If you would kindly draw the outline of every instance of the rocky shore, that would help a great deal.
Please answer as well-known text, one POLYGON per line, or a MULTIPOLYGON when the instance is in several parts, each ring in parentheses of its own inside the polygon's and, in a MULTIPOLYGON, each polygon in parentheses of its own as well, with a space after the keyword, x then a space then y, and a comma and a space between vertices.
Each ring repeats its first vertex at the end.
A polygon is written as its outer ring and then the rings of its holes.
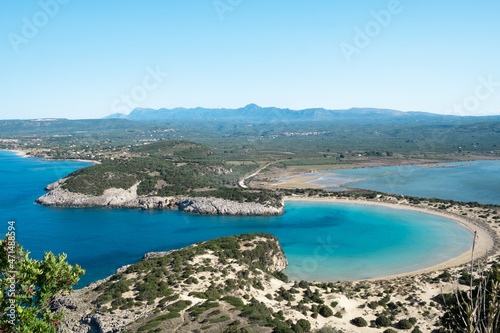
POLYGON ((251 202, 238 202, 219 198, 191 197, 146 197, 137 195, 137 184, 126 190, 113 188, 105 190, 102 196, 95 196, 78 193, 73 193, 62 187, 66 179, 62 179, 54 183, 48 185, 45 189, 48 193, 37 199, 36 203, 44 206, 65 207, 97 207, 120 208, 151 209, 173 209, 191 213, 215 215, 239 215, 254 216, 281 215, 284 211, 283 203, 278 207, 251 202))

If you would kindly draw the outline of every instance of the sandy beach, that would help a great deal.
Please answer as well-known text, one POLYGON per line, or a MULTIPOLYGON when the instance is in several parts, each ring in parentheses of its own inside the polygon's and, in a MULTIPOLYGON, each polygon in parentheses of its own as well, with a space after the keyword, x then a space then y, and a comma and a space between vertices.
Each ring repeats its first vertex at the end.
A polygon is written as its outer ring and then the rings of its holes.
MULTIPOLYGON (((298 201, 321 202, 327 202, 349 204, 376 205, 394 209, 400 209, 416 211, 444 218, 456 223, 465 228, 473 234, 476 232, 476 242, 474 250, 474 258, 486 257, 494 254, 495 244, 495 240, 497 233, 486 224, 447 212, 442 212, 424 207, 420 207, 402 204, 395 204, 383 202, 377 202, 366 200, 353 199, 325 198, 286 197, 284 201, 298 201)), ((448 260, 439 264, 414 271, 399 274, 395 275, 391 275, 373 279, 374 280, 384 280, 430 272, 458 266, 470 262, 472 253, 472 245, 467 251, 454 258, 448 260)))
MULTIPOLYGON (((96 164, 100 164, 100 162, 98 161, 93 160, 77 159, 64 159, 60 160, 56 159, 51 159, 43 158, 43 160, 48 161, 72 161, 89 163, 96 164)), ((33 158, 33 156, 29 155, 26 151, 15 149, 0 149, 0 151, 5 151, 14 152, 17 154, 16 155, 27 158, 33 158)))
POLYGON ((23 157, 29 157, 26 153, 26 152, 19 150, 2 149, 0 149, 0 151, 6 151, 15 152, 16 154, 17 155, 23 157))

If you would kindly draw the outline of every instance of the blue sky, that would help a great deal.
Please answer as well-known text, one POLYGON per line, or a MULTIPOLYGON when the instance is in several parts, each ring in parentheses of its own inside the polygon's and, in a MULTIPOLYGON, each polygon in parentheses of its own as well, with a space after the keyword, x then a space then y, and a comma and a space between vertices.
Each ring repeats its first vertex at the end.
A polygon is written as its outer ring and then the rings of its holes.
POLYGON ((500 114, 500 2, 496 0, 473 1, 387 0, 329 0, 290 1, 274 0, 135 0, 80 1, 74 0, 0 0, 0 119, 54 117, 75 118, 99 118, 115 112, 129 113, 133 107, 240 107, 250 103, 296 109, 315 107, 338 109, 354 107, 373 107, 463 115, 500 114))

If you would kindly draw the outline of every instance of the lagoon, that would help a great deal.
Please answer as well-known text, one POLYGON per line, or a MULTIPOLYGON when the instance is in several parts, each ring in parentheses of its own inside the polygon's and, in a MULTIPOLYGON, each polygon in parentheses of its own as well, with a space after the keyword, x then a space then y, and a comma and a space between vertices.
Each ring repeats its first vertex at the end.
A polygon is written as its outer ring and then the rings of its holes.
POLYGON ((325 173, 335 173, 331 175, 322 177, 310 183, 320 184, 326 189, 338 189, 339 184, 351 188, 359 188, 389 193, 431 198, 432 197, 467 202, 477 202, 485 204, 495 204, 500 205, 500 160, 484 160, 480 161, 444 163, 425 165, 399 166, 386 167, 351 169, 321 171, 325 173))
POLYGON ((465 251, 471 246, 472 236, 467 230, 448 220, 434 216, 417 212, 364 205, 331 203, 287 202, 283 216, 260 217, 200 216, 173 211, 90 208, 57 208, 43 207, 34 203, 35 199, 45 193, 43 189, 46 185, 63 177, 70 172, 89 165, 89 163, 62 161, 45 161, 34 158, 23 158, 11 152, 0 151, 0 173, 3 177, 0 192, 2 225, 5 231, 9 220, 16 220, 17 240, 27 249, 31 251, 34 258, 41 259, 44 252, 67 253, 69 262, 73 264, 77 263, 87 270, 78 287, 82 287, 89 283, 113 274, 118 267, 139 261, 145 252, 177 249, 203 240, 250 232, 267 232, 278 237, 289 261, 287 273, 291 279, 331 281, 371 278, 406 272, 440 263, 465 251))

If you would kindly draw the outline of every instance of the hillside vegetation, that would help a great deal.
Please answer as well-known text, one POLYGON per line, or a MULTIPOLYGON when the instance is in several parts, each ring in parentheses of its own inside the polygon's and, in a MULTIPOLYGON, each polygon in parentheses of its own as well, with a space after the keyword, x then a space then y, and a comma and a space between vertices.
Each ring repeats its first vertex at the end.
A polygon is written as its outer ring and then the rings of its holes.
MULTIPOLYGON (((225 237, 199 243, 186 248, 168 253, 160 253, 158 258, 142 261, 124 268, 118 273, 105 280, 78 291, 62 300, 59 304, 68 304, 79 303, 78 310, 67 312, 66 321, 71 332, 86 324, 79 319, 86 316, 94 318, 90 321, 99 324, 101 331, 106 331, 112 327, 121 329, 126 328, 126 332, 164 332, 171 331, 176 327, 182 332, 193 332, 195 328, 210 332, 219 332, 231 326, 236 327, 243 323, 257 329, 261 326, 283 326, 289 328, 290 324, 283 322, 282 317, 264 304, 249 296, 249 291, 254 290, 264 291, 264 285, 277 278, 286 279, 285 275, 280 272, 286 265, 286 259, 276 237, 263 233, 225 237)), ((65 310, 63 305, 57 310, 65 310)))
POLYGON ((211 148, 205 145, 186 140, 169 140, 163 141, 140 146, 131 147, 130 151, 133 153, 137 153, 143 156, 170 158, 176 160, 181 160, 204 159, 213 153, 211 148))
POLYGON ((281 198, 278 194, 268 190, 249 190, 236 188, 238 179, 255 168, 255 164, 230 166, 221 163, 205 162, 180 162, 153 157, 139 157, 119 160, 106 160, 100 164, 78 170, 68 175, 66 180, 61 187, 73 193, 79 193, 94 196, 101 196, 106 189, 116 188, 128 190, 137 184, 137 195, 146 197, 151 196, 170 197, 174 196, 213 197, 240 202, 252 202, 275 206, 281 206, 281 198))
POLYGON ((164 196, 187 195, 192 189, 205 188, 218 188, 222 186, 234 184, 241 172, 234 171, 218 164, 189 162, 185 164, 157 158, 132 158, 121 160, 106 160, 101 164, 81 169, 70 174, 68 180, 64 183, 63 187, 72 192, 93 195, 101 195, 107 188, 117 188, 128 189, 135 184, 139 184, 137 191, 139 195, 155 195, 164 196))

